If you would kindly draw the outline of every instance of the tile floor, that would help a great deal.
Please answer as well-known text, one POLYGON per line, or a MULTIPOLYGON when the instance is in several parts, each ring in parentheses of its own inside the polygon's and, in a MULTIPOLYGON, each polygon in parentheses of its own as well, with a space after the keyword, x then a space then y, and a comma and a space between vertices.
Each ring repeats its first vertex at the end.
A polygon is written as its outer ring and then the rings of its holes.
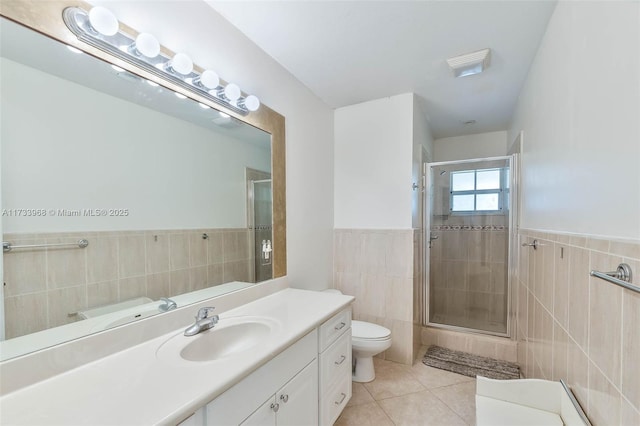
POLYGON ((427 348, 423 346, 413 366, 409 366, 374 358, 376 379, 368 384, 353 383, 353 396, 334 426, 387 426, 400 425, 415 426, 419 425, 458 426, 475 425, 475 379, 427 366, 422 363, 422 358, 427 348))

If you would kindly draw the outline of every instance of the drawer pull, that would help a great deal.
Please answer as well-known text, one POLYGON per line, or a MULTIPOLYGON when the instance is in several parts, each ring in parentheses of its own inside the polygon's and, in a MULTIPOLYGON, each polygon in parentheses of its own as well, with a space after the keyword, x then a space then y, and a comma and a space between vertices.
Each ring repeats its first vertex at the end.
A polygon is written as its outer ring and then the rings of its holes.
POLYGON ((288 394, 282 394, 280 395, 280 399, 283 403, 287 403, 289 398, 288 394))
POLYGON ((339 401, 335 401, 335 404, 338 405, 342 404, 342 403, 345 399, 346 398, 346 394, 341 392, 342 397, 339 401))
POLYGON ((272 403, 270 407, 272 410, 273 411, 277 413, 279 409, 279 404, 277 403, 272 403))
POLYGON ((340 330, 346 326, 346 323, 345 322, 341 322, 340 325, 334 327, 335 330, 340 330))
POLYGON ((346 356, 342 355, 340 361, 337 361, 333 362, 337 365, 340 365, 341 364, 346 360, 346 356))

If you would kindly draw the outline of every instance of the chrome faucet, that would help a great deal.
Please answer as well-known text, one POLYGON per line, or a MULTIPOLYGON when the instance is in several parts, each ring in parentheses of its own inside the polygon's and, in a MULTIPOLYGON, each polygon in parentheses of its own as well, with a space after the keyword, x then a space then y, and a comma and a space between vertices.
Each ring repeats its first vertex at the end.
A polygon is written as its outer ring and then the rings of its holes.
POLYGON ((195 323, 186 329, 184 333, 185 336, 193 336, 203 331, 214 327, 218 323, 219 317, 218 315, 208 316, 213 312, 215 308, 213 307, 205 307, 199 309, 197 314, 195 318, 195 323))
POLYGON ((168 298, 161 298, 160 300, 165 302, 158 306, 159 311, 162 312, 166 312, 177 308, 177 306, 176 302, 168 298))

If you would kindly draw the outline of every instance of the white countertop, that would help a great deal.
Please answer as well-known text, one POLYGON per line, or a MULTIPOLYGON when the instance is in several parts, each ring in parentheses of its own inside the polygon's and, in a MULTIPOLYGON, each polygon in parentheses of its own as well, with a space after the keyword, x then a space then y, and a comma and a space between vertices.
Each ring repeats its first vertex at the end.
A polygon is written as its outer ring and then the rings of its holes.
POLYGON ((4 425, 22 424, 43 425, 138 425, 178 423, 225 391, 352 302, 354 297, 335 294, 293 289, 286 289, 220 314, 220 320, 244 315, 268 317, 279 323, 278 331, 261 344, 257 349, 241 353, 236 356, 212 362, 169 361, 157 358, 156 351, 165 341, 183 330, 182 328, 136 346, 6 395, 0 398, 0 422, 4 425))

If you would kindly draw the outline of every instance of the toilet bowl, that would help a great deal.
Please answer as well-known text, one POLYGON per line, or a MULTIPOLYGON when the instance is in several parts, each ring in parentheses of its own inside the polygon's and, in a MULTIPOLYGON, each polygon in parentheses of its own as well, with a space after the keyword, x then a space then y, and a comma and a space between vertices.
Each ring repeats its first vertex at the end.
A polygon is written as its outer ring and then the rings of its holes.
MULTIPOLYGON (((375 373, 373 361, 373 357, 389 348, 392 342, 391 337, 391 331, 384 327, 368 322, 354 320, 351 322, 352 334, 352 343, 353 365, 354 363, 352 378, 353 382, 369 382, 375 379, 375 373)), ((334 289, 329 289, 324 291, 326 292, 343 294, 338 290, 334 289)))
POLYGON ((369 382, 375 379, 375 374, 373 361, 373 357, 389 348, 392 342, 391 337, 391 332, 387 328, 374 324, 366 322, 353 320, 351 324, 352 326, 352 347, 354 366, 352 380, 356 382, 369 382))

